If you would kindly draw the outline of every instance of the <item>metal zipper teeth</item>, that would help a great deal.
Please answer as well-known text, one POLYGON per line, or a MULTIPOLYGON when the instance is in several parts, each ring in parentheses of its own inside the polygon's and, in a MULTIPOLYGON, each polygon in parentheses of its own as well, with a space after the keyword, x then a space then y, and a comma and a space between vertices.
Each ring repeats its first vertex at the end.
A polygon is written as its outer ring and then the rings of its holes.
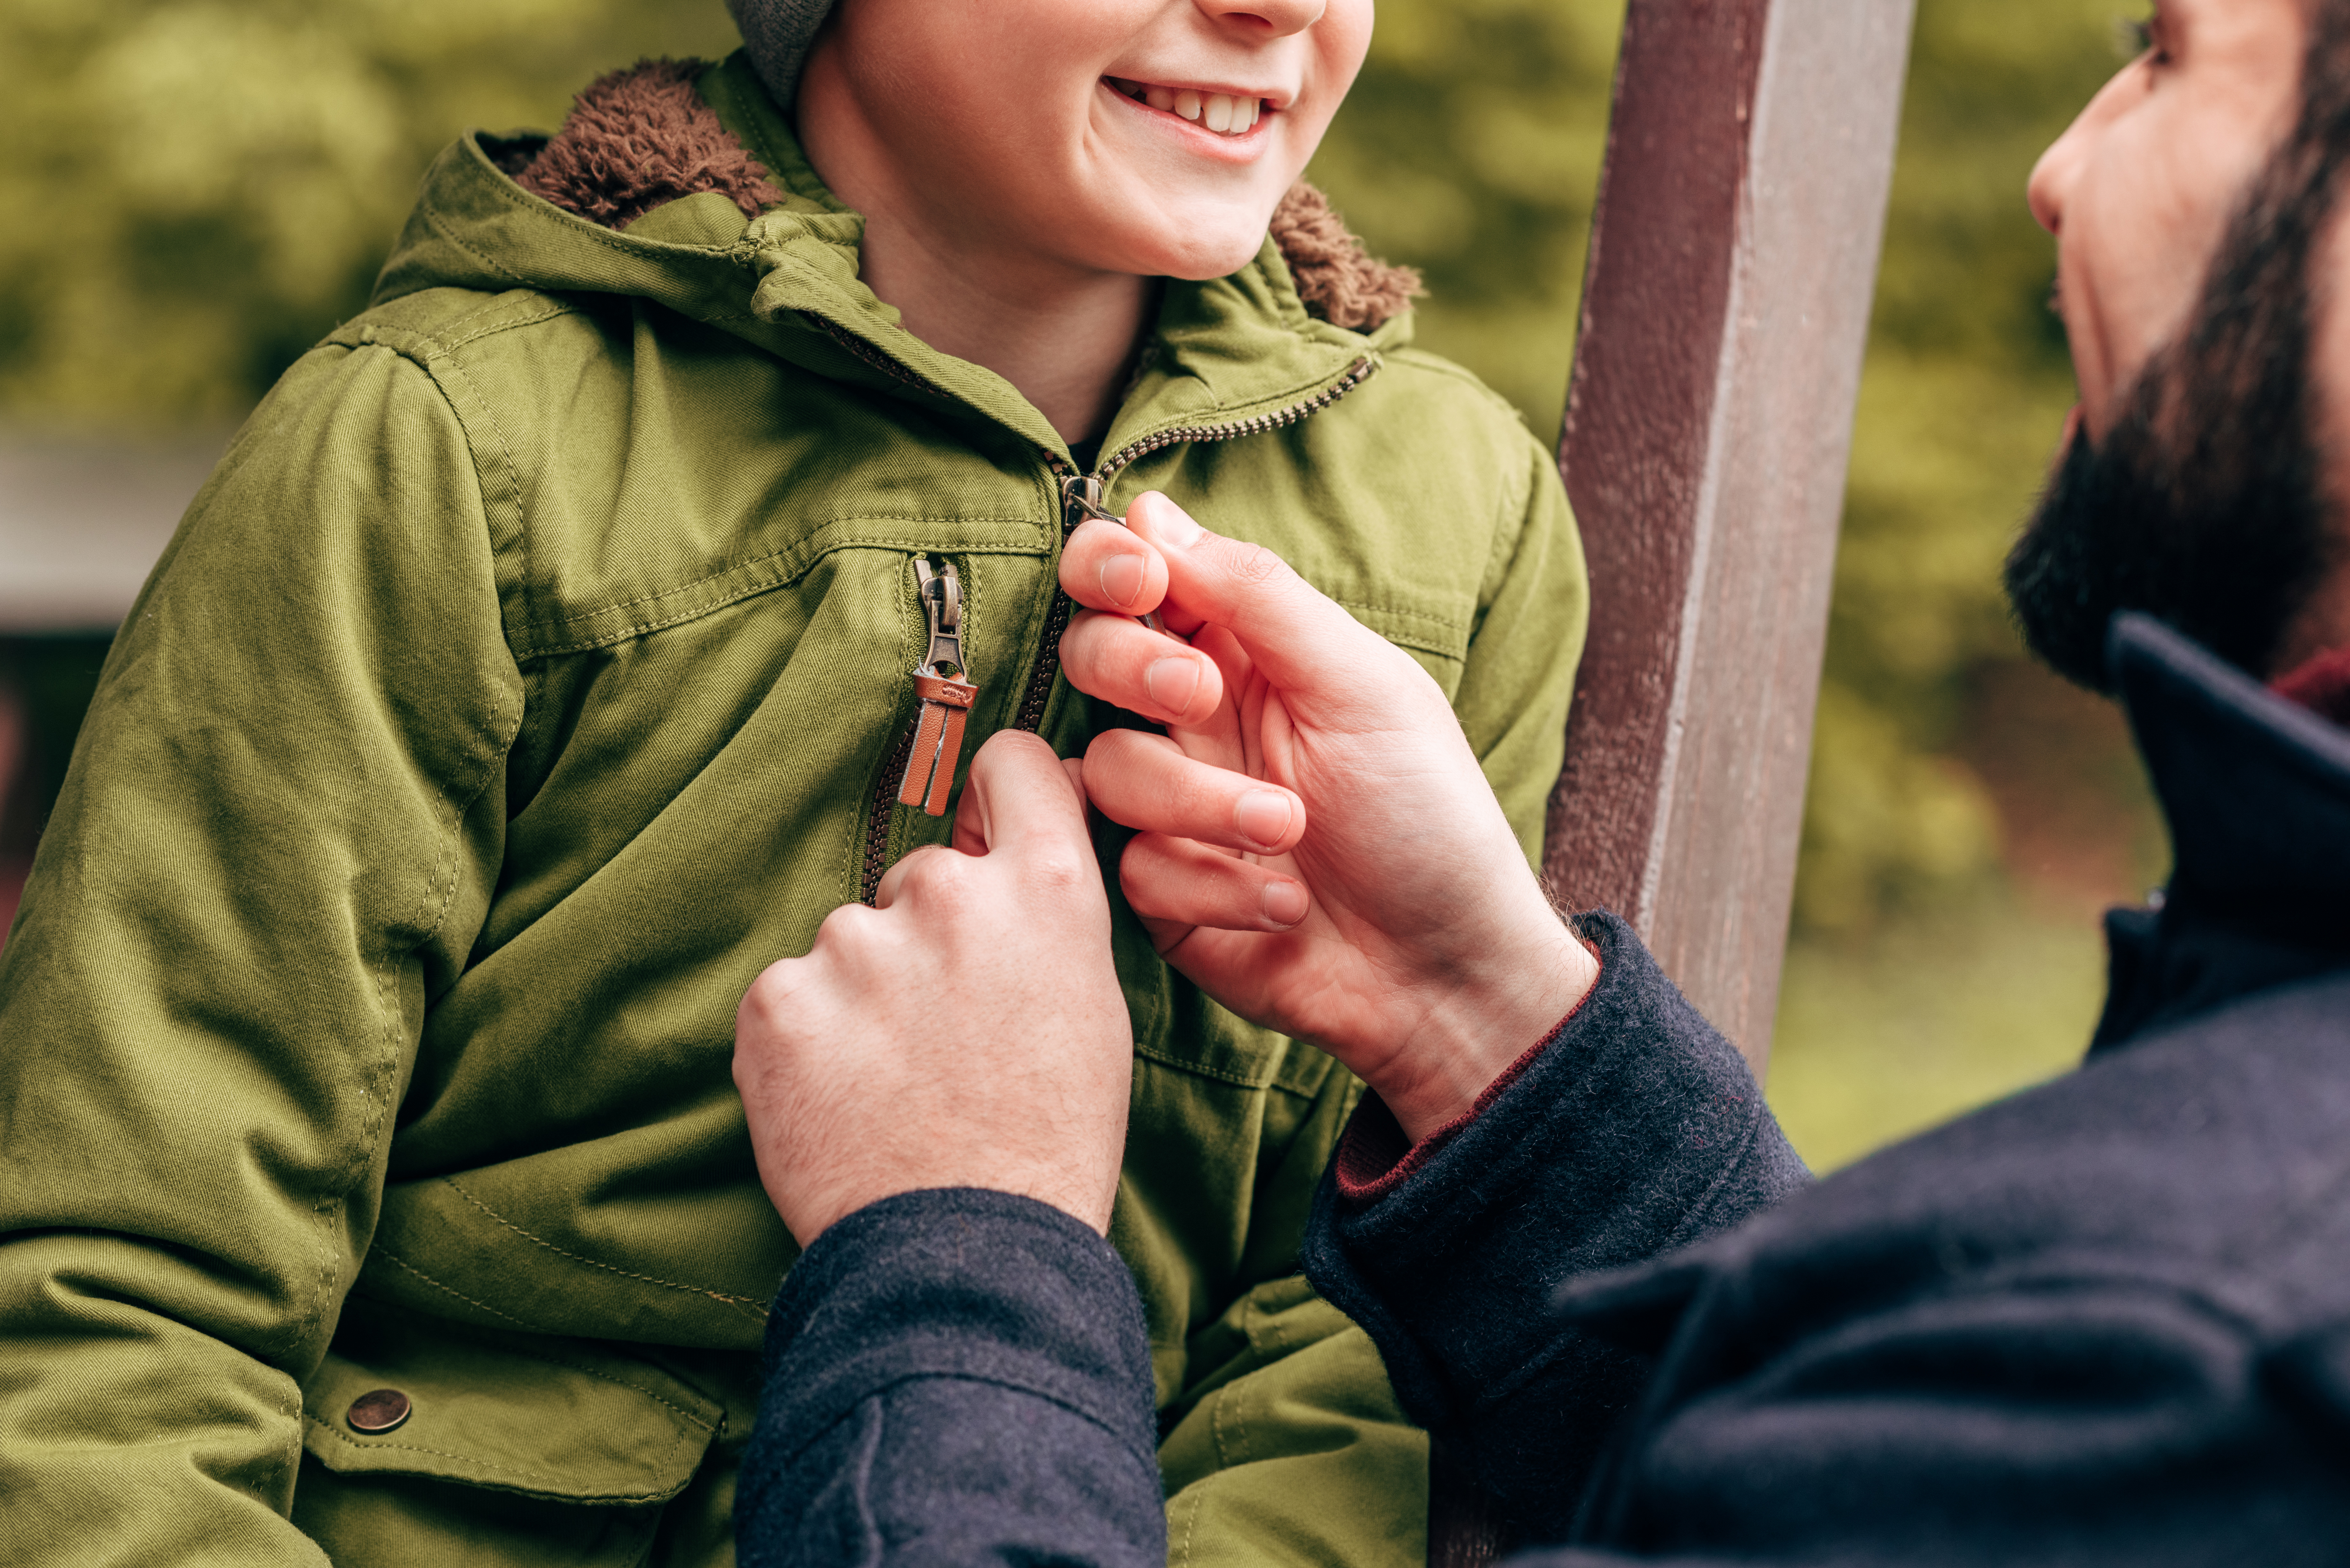
MULTIPOLYGON (((1338 381, 1294 405, 1242 420, 1163 430, 1129 443, 1098 466, 1096 475, 1107 483, 1135 460, 1184 441, 1222 441, 1270 431, 1297 423, 1340 400, 1373 376, 1381 364, 1376 356, 1365 356, 1338 381)), ((860 877, 860 901, 871 906, 889 862, 889 840, 894 821, 898 780, 910 753, 911 732, 904 732, 891 749, 869 805, 860 877)), ((1073 600, 1055 587, 1038 659, 1015 714, 1013 728, 1032 732, 1040 728, 1060 666, 1060 641, 1076 607, 1073 600)), ((905 383, 944 398, 951 394, 910 370, 856 334, 822 317, 810 317, 842 348, 865 363, 905 383)), ((1044 459, 1057 479, 1072 476, 1073 470, 1049 451, 1044 459)), ((1072 528, 1065 510, 1062 522, 1064 537, 1072 528)))
MULTIPOLYGON (((1299 402, 1274 411, 1229 421, 1170 428, 1145 436, 1122 448, 1097 467, 1095 476, 1107 484, 1124 467, 1142 457, 1170 446, 1187 442, 1221 441, 1263 433, 1295 424, 1342 399, 1374 375, 1381 364, 1376 356, 1364 356, 1337 381, 1299 402)), ((1060 665, 1060 639, 1075 609, 1074 601, 1056 588, 1038 659, 1015 716, 1014 728, 1033 732, 1040 727, 1060 665)), ((1058 478, 1073 477, 1068 466, 1048 452, 1045 461, 1058 478)), ((1062 524, 1065 537, 1073 528, 1065 508, 1062 524)))

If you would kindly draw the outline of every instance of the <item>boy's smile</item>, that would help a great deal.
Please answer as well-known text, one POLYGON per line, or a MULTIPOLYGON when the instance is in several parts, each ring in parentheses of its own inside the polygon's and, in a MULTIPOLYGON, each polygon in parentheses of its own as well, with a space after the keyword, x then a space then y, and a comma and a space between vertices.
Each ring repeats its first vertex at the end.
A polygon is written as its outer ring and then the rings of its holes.
POLYGON ((866 218, 859 276, 918 338, 1003 375, 1071 441, 1107 426, 1160 278, 1202 281, 1236 274, 1259 254, 1274 209, 1302 172, 1364 60, 1371 34, 1373 0, 842 0, 810 50, 795 101, 799 132, 811 162, 828 187, 866 218))
POLYGON ((1370 0, 845 0, 811 50, 797 104, 801 134, 819 174, 867 217, 921 228, 964 267, 1032 277, 1058 271, 1203 279, 1234 273, 1256 254, 1274 208, 1303 170, 1358 69, 1370 39, 1370 0))
POLYGON ((1154 118, 1173 119, 1187 126, 1196 126, 1225 143, 1246 141, 1266 115, 1275 111, 1274 95, 1264 89, 1187 86, 1179 87, 1107 77, 1102 81, 1117 97, 1138 105, 1154 118))

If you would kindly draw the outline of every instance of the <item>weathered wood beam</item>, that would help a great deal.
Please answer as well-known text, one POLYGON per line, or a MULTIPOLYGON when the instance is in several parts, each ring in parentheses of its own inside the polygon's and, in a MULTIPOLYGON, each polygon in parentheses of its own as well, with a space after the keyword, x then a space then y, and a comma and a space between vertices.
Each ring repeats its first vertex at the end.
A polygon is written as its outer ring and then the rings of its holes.
MULTIPOLYGON (((1566 767, 1551 801, 1544 867, 1563 907, 1608 906, 1629 918, 1669 972, 1762 1073, 1767 1058, 1789 914, 1845 472, 1893 158, 1914 0, 1629 0, 1588 256, 1581 325, 1559 454, 1590 559, 1594 613, 1567 738, 1566 767)), ((1432 1461, 1429 1558, 1434 1568, 1483 1568, 1507 1542, 1508 1528, 1441 1453, 1432 1461)))
POLYGON ((1791 899, 1846 465, 1896 140, 1913 0, 1630 0, 1617 69, 1610 133, 1590 242, 1581 329, 1561 441, 1561 464, 1591 559, 1594 618, 1568 735, 1566 767, 1551 804, 1545 866, 1564 905, 1604 904, 1630 919, 1672 978, 1762 1072, 1767 1058, 1791 899))

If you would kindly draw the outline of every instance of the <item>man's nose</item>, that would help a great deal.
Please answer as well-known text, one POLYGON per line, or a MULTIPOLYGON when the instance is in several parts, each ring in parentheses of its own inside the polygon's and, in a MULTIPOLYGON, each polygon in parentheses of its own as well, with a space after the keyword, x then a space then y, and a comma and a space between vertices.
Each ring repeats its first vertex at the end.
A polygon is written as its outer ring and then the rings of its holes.
POLYGON ((2027 183, 2026 198, 2034 220, 2052 235, 2060 235, 2064 208, 2081 160, 2080 127, 2077 123, 2046 149, 2034 166, 2027 183))
POLYGON ((1195 0, 1201 10, 1215 20, 1249 21, 1257 24, 1264 37, 1288 36, 1304 31, 1319 20, 1327 9, 1327 0, 1195 0))

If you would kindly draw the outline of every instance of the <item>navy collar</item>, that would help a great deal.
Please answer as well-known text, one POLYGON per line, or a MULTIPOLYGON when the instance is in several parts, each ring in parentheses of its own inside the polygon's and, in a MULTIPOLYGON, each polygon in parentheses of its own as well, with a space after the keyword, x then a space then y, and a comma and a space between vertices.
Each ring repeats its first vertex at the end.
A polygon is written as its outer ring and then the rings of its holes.
POLYGON ((2271 986, 2350 967, 2350 732, 2287 700, 2151 618, 2133 613, 2116 617, 2108 639, 2110 668, 2170 828, 2176 867, 2159 910, 2117 911, 2107 919, 2113 951, 2113 986, 2094 1049, 2101 1049, 2271 986))

